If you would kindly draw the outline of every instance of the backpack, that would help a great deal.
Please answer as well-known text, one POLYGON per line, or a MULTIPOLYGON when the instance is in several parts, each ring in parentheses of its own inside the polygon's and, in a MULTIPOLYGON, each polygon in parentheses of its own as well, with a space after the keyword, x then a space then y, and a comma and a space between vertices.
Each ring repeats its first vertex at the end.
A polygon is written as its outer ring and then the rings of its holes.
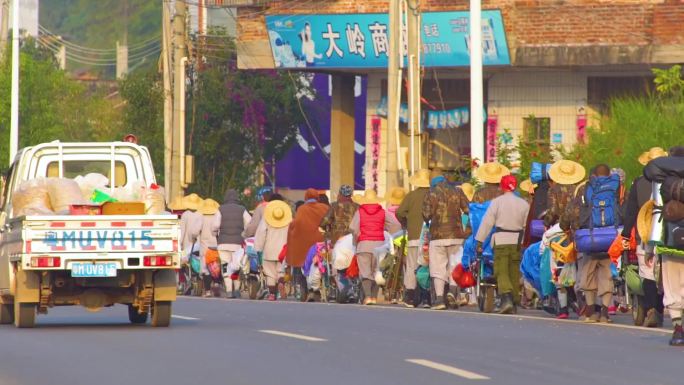
POLYGON ((580 220, 581 228, 585 228, 592 229, 596 227, 607 227, 611 226, 618 227, 621 223, 621 218, 618 197, 620 186, 620 178, 616 173, 609 176, 602 176, 592 177, 587 184, 584 196, 582 197, 583 205, 580 211, 580 220))

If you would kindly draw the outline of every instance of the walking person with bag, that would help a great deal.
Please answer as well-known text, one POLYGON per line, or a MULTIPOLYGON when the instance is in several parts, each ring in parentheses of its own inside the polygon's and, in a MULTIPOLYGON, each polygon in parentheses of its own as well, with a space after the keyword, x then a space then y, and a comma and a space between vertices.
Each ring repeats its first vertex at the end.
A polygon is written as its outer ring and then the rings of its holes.
POLYGON ((377 305, 378 285, 374 278, 377 270, 377 260, 374 254, 375 249, 385 244, 385 230, 391 234, 395 233, 402 228, 395 218, 380 205, 381 201, 374 190, 366 190, 363 196, 357 197, 356 201, 360 206, 352 219, 350 226, 356 246, 356 253, 364 298, 363 305, 377 305))
POLYGON ((202 225, 199 238, 200 250, 200 258, 202 262, 205 297, 212 297, 211 287, 213 282, 221 278, 222 273, 217 250, 217 238, 219 227, 214 219, 219 209, 219 204, 214 200, 209 198, 204 200, 199 206, 198 211, 202 216, 202 225))
POLYGON ((458 285, 453 281, 449 267, 450 257, 459 252, 463 245, 465 239, 471 234, 470 226, 464 226, 462 222, 463 214, 469 214, 468 199, 461 188, 451 188, 444 176, 438 176, 432 179, 430 190, 424 198, 423 207, 423 218, 426 224, 429 224, 430 237, 429 248, 429 267, 435 298, 431 309, 438 310, 443 310, 448 307, 455 310, 458 306, 458 285))
POLYGON ((255 237, 255 249, 262 254, 262 268, 266 279, 266 283, 269 293, 267 297, 269 301, 275 301, 276 297, 277 287, 282 264, 279 257, 284 248, 287 243, 288 231, 288 227, 292 220, 292 212, 290 206, 286 203, 280 200, 276 200, 272 199, 264 208, 264 214, 262 220, 257 229, 255 237))
POLYGON ((321 222, 320 227, 326 230, 330 235, 330 240, 333 247, 340 238, 350 233, 349 227, 352 218, 358 208, 358 204, 352 201, 353 189, 350 185, 342 185, 339 190, 336 202, 332 203, 326 215, 321 222))
MULTIPOLYGON (((659 231, 652 231, 654 235, 662 231, 663 236, 659 239, 651 239, 652 243, 660 244, 664 252, 660 255, 662 259, 662 283, 664 291, 664 305, 669 311, 673 327, 673 332, 669 345, 674 346, 684 346, 684 330, 682 326, 682 315, 684 311, 684 146, 677 146, 669 149, 669 156, 655 159, 649 162, 644 169, 644 176, 651 182, 661 184, 660 191, 653 192, 661 196, 654 196, 656 201, 662 201, 663 205, 661 216, 663 227, 659 231)), ((655 230, 655 226, 661 226, 661 222, 653 218, 656 223, 647 227, 655 230)), ((654 263, 654 256, 652 252, 647 256, 649 263, 654 263)))
POLYGON ((495 311, 501 314, 516 314, 516 307, 520 302, 519 288, 520 278, 521 244, 523 240, 526 221, 530 207, 526 201, 514 194, 517 184, 515 177, 511 175, 501 177, 500 188, 503 194, 492 201, 481 223, 475 238, 477 242, 477 252, 481 253, 483 249, 483 242, 494 228, 492 240, 494 255, 494 276, 497 282, 497 289, 501 299, 501 306, 495 311))
MULTIPOLYGON (((658 289, 655 278, 655 264, 648 261, 646 254, 647 238, 642 238, 636 230, 637 218, 640 210, 652 197, 652 184, 641 174, 632 183, 625 206, 624 226, 621 234, 623 249, 628 249, 633 233, 636 238, 637 244, 636 252, 639 269, 639 275, 642 279, 644 309, 646 313, 644 327, 655 327, 662 325, 664 308, 663 303, 663 295, 658 293, 658 289)), ((655 147, 641 154, 637 160, 645 167, 651 160, 669 155, 661 147, 655 147)))
POLYGON ((420 305, 421 300, 420 289, 417 285, 416 272, 419 266, 418 261, 422 256, 421 230, 424 222, 423 215, 423 203, 426 196, 429 191, 430 183, 430 172, 426 169, 421 169, 410 178, 409 183, 414 186, 414 190, 408 193, 397 210, 397 218, 402 225, 407 231, 407 253, 403 267, 404 303, 406 307, 416 307, 420 305))
MULTIPOLYGON (((217 212, 214 216, 215 225, 218 229, 217 242, 218 253, 222 264, 235 267, 240 265, 238 260, 244 255, 243 244, 244 240, 243 233, 250 222, 252 218, 245 207, 240 203, 238 192, 232 188, 225 191, 223 204, 220 205, 217 212)), ((228 273, 236 273, 233 271, 224 273, 224 282, 226 289, 226 293, 229 297, 236 298, 240 296, 239 291, 240 289, 238 280, 233 280, 228 273)))
POLYGON ((588 323, 611 323, 608 308, 612 305, 613 281, 611 266, 612 262, 607 252, 610 245, 616 237, 618 229, 621 223, 621 209, 619 203, 620 182, 618 174, 612 174, 609 165, 601 164, 595 167, 592 175, 587 183, 579 187, 575 198, 572 203, 567 206, 565 217, 561 221, 561 228, 566 231, 574 231, 574 238, 577 250, 581 255, 582 261, 579 273, 580 289, 585 295, 586 307, 583 322, 588 323))
POLYGON ((500 188, 499 184, 502 176, 511 174, 510 173, 509 169, 497 162, 490 162, 484 164, 475 170, 475 177, 485 184, 476 190, 471 201, 474 203, 482 203, 490 201, 504 194, 503 193, 500 188))

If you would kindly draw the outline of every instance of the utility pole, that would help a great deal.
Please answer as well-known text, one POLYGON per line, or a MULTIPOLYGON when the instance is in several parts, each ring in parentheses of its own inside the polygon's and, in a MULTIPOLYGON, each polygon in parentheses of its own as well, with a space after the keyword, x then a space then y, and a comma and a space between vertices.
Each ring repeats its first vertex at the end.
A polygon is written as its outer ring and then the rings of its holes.
POLYGON ((406 13, 408 41, 408 62, 409 66, 408 70, 409 84, 408 104, 409 114, 409 126, 411 138, 411 159, 410 166, 412 176, 421 166, 421 150, 422 146, 421 125, 422 118, 420 101, 421 85, 421 57, 420 53, 422 48, 421 39, 421 23, 420 0, 407 0, 407 9, 406 13), (418 138, 418 143, 416 143, 416 135, 418 138))
POLYGON ((11 103, 11 115, 9 164, 11 165, 18 151, 19 139, 19 66, 20 48, 19 41, 20 37, 19 22, 19 0, 14 0, 12 20, 13 29, 12 36, 12 64, 11 103))
POLYGON ((471 156, 472 160, 485 161, 484 147, 483 88, 482 49, 481 1, 482 0, 470 0, 470 41, 469 45, 470 51, 470 128, 471 156))
MULTIPOLYGON (((59 48, 59 52, 57 54, 57 59, 59 66, 60 70, 66 70, 66 46, 62 43, 59 48)), ((61 44, 61 38, 59 41, 60 41, 61 44)))
POLYGON ((121 45, 118 40, 116 43, 116 78, 119 79, 123 78, 128 72, 128 48, 126 43, 122 44, 121 45))
POLYGON ((170 199, 183 195, 185 178, 184 173, 185 159, 185 130, 184 123, 185 115, 184 111, 185 99, 185 62, 187 62, 185 40, 186 30, 186 2, 176 0, 175 3, 175 12, 173 20, 173 44, 174 48, 173 63, 174 76, 173 85, 173 122, 171 164, 171 172, 170 199))
POLYGON ((401 101, 402 74, 403 60, 402 35, 403 33, 402 0, 390 0, 389 5, 389 24, 390 28, 388 62, 387 101, 387 186, 387 190, 393 186, 403 186, 403 173, 400 146, 399 116, 401 101))
POLYGON ((8 39, 9 19, 9 4, 10 0, 0 0, 0 62, 3 60, 7 46, 8 39))
POLYGON ((172 73, 170 68, 171 62, 171 25, 171 21, 167 3, 162 2, 162 50, 161 54, 162 62, 163 87, 164 103, 163 119, 164 123, 164 184, 167 202, 170 202, 172 198, 171 191, 172 150, 173 146, 173 102, 171 82, 172 73))

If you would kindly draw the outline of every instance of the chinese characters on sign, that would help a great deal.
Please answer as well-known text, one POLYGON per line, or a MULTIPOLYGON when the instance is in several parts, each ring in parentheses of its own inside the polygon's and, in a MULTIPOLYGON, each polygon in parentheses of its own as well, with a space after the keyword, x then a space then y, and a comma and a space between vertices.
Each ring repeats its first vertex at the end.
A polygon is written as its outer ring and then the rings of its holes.
POLYGON ((486 154, 485 152, 486 162, 496 161, 497 130, 498 126, 498 115, 490 115, 487 120, 486 147, 486 154))
MULTIPOLYGON (((317 15, 276 15, 266 16, 266 23, 275 64, 279 68, 297 68, 310 67, 333 68, 375 68, 386 67, 389 50, 389 35, 391 31, 387 14, 339 14, 317 15)), ((430 67, 449 66, 467 66, 469 62, 469 12, 429 12, 422 15, 422 40, 423 46, 422 65, 430 67)), ((510 60, 501 13, 497 10, 483 11, 483 59, 485 65, 510 65, 510 60)), ((407 52, 406 33, 402 33, 402 44, 404 57, 407 52)), ((401 28, 406 30, 406 24, 401 22, 401 28)))
POLYGON ((371 164, 372 188, 373 190, 377 191, 379 182, 378 172, 379 168, 380 144, 380 131, 381 119, 374 115, 371 119, 371 164))

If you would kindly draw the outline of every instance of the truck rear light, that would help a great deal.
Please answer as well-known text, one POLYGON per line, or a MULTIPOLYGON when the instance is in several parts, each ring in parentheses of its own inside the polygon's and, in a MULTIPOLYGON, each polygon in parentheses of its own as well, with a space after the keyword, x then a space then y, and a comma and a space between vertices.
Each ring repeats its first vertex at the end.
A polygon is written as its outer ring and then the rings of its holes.
POLYGON ((31 257, 31 267, 45 267, 49 268, 60 267, 61 263, 60 257, 37 256, 39 257, 31 257))
POLYGON ((147 267, 162 266, 172 266, 173 260, 174 259, 170 256, 145 256, 143 259, 143 265, 147 267))
POLYGON ((31 254, 32 249, 31 244, 32 241, 31 240, 27 240, 26 242, 25 240, 25 246, 26 252, 27 254, 31 254))
POLYGON ((173 248, 173 252, 177 252, 179 248, 179 241, 174 239, 172 242, 173 248))

